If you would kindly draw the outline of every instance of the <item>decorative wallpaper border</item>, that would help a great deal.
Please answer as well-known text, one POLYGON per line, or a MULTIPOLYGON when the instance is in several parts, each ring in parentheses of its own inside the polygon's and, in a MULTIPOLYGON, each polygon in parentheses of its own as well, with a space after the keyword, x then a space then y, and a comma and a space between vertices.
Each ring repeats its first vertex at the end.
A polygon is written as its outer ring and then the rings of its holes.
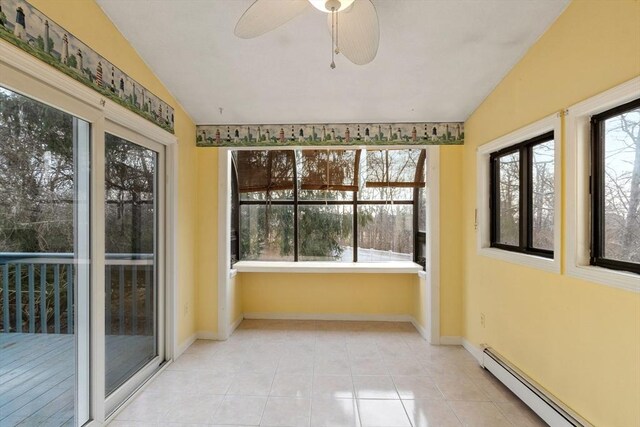
POLYGON ((45 62, 110 99, 170 132, 174 133, 174 109, 114 65, 24 0, 0 0, 0 38, 5 40, 45 62))
POLYGON ((197 125, 196 145, 200 147, 308 146, 321 146, 334 145, 338 146, 367 145, 462 145, 464 141, 464 124, 460 122, 424 122, 420 123, 382 123, 326 124, 236 125, 197 125))

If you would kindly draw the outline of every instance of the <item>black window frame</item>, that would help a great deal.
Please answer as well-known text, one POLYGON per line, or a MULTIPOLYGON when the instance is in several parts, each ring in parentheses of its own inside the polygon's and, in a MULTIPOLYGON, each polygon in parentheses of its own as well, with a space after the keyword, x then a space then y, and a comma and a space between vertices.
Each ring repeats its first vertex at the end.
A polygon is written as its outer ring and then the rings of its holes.
MULTIPOLYGON (((348 205, 353 206, 353 226, 352 231, 353 253, 353 263, 358 262, 358 207, 366 205, 384 205, 388 204, 399 205, 411 205, 413 209, 412 227, 413 241, 412 260, 426 269, 424 254, 417 250, 419 242, 426 242, 426 233, 419 230, 418 224, 419 220, 419 188, 415 188, 412 194, 412 199, 400 200, 359 200, 357 191, 353 191, 352 200, 299 200, 300 185, 298 177, 297 159, 293 171, 293 198, 289 200, 243 200, 239 195, 237 168, 234 161, 232 165, 232 192, 237 193, 231 197, 236 213, 232 215, 232 223, 236 226, 234 235, 231 237, 236 239, 236 246, 231 248, 232 254, 232 265, 243 260, 239 247, 242 223, 240 219, 240 207, 244 205, 277 205, 292 206, 294 214, 294 240, 293 244, 294 260, 289 262, 299 262, 299 206, 307 206, 348 205), (233 260, 234 250, 237 255, 237 260, 233 260)), ((423 160, 423 174, 426 169, 426 154, 423 160)), ((350 148, 350 150, 363 152, 367 150, 358 148, 350 148)), ((297 154, 300 149, 290 149, 297 154)), ((426 150, 426 148, 409 148, 412 149, 426 150)), ((235 160, 235 151, 232 156, 235 160)))
POLYGON ((237 262, 239 261, 240 255, 240 242, 239 219, 240 215, 239 192, 238 177, 236 163, 236 157, 235 153, 232 153, 231 158, 231 191, 230 236, 230 262, 231 268, 237 262))
POLYGON ((640 108, 640 98, 607 110, 591 117, 591 173, 589 182, 591 199, 591 231, 590 264, 596 266, 614 270, 640 274, 640 263, 635 263, 607 258, 603 256, 604 250, 605 227, 604 184, 604 171, 605 167, 604 150, 605 139, 604 124, 606 120, 636 108, 640 108))
MULTIPOLYGON (((553 130, 524 141, 499 150, 490 154, 490 247, 509 251, 554 259, 554 250, 538 248, 533 245, 533 147, 554 140, 554 147, 557 142, 553 130), (519 245, 510 245, 499 242, 500 219, 499 196, 500 174, 499 162, 500 158, 517 152, 519 155, 519 245)), ((554 181, 560 178, 554 175, 554 181)), ((558 226, 554 221, 554 227, 558 226)), ((554 164, 556 160, 554 155, 554 164)))

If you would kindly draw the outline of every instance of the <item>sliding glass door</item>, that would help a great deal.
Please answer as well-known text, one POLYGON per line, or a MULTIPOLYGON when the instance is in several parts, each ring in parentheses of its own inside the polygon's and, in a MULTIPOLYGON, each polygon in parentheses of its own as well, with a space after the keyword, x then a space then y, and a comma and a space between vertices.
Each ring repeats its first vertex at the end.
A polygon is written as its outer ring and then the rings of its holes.
POLYGON ((105 394, 107 398, 107 412, 111 411, 154 372, 163 360, 162 323, 163 291, 162 259, 163 237, 163 188, 161 181, 164 159, 162 146, 137 139, 134 134, 127 138, 106 132, 105 137, 105 373, 105 394))
POLYGON ((0 426, 27 425, 82 425, 89 419, 89 351, 90 239, 90 124, 72 115, 9 90, 0 88, 0 241, 0 426))
POLYGON ((41 69, 36 76, 7 65, 4 57, 0 59, 0 425, 81 426, 92 420, 102 423, 165 362, 165 181, 165 153, 176 139, 116 106, 94 100, 72 81, 60 82, 41 69), (40 79, 49 79, 61 88, 40 79))

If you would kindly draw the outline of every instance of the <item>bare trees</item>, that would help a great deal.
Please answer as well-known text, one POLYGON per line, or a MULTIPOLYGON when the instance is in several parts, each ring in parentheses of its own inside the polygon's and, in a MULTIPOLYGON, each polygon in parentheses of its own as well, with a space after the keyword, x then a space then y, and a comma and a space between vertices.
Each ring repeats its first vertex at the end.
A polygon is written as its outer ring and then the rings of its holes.
POLYGON ((2 199, 0 206, 0 251, 35 252, 71 252, 73 248, 73 208, 74 186, 73 145, 73 118, 67 114, 0 88, 0 192, 2 199))
POLYGON ((639 263, 640 259, 640 107, 610 118, 605 121, 603 158, 604 167, 603 171, 604 175, 604 239, 603 243, 604 257, 611 259, 639 263))

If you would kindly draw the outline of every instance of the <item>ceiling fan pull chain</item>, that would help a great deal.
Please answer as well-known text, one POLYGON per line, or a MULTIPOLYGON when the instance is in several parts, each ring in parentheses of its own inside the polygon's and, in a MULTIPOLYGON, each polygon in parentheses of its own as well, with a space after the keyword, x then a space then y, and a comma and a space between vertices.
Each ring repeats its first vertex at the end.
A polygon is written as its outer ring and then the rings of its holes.
POLYGON ((335 7, 331 7, 331 16, 332 26, 331 30, 332 42, 331 51, 332 49, 332 60, 330 66, 331 69, 335 69, 336 65, 335 64, 335 50, 334 50, 336 34, 335 33, 335 28, 336 16, 335 7))

